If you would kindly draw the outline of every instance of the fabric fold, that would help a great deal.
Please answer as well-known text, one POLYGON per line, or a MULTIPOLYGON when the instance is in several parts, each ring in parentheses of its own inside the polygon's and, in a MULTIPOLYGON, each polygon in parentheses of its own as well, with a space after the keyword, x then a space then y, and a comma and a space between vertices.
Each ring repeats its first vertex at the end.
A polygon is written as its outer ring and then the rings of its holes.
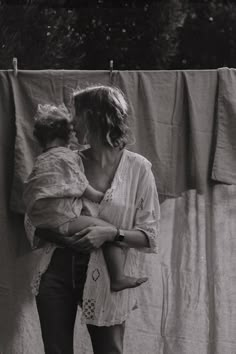
POLYGON ((219 91, 217 105, 217 118, 216 143, 212 172, 211 178, 219 182, 230 184, 236 184, 236 95, 235 91, 236 85, 236 69, 222 68, 218 70, 219 82, 219 91))
POLYGON ((218 79, 216 70, 203 70, 201 71, 183 71, 182 73, 185 87, 184 92, 186 100, 185 110, 186 118, 185 124, 186 124, 187 135, 185 143, 186 153, 188 164, 187 168, 188 174, 189 187, 198 190, 201 194, 206 190, 210 179, 212 164, 212 157, 214 153, 214 136, 216 121, 216 110, 218 79))

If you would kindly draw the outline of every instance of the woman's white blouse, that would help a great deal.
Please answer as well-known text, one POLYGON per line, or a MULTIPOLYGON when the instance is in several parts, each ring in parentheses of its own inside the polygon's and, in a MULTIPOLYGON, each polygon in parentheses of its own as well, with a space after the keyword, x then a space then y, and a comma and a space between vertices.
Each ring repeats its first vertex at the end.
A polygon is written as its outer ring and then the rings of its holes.
MULTIPOLYGON (((124 149, 122 156, 111 186, 106 192, 104 197, 100 204, 94 203, 86 199, 83 200, 84 210, 83 214, 89 215, 103 219, 124 230, 135 229, 143 231, 148 238, 150 247, 141 249, 125 248, 124 251, 126 256, 125 265, 125 274, 139 277, 145 274, 140 274, 145 257, 145 253, 156 253, 159 233, 160 217, 160 209, 157 191, 153 174, 151 170, 151 163, 144 157, 136 153, 124 149)), ((82 314, 82 322, 102 326, 108 326, 121 323, 125 320, 131 311, 138 306, 137 299, 138 288, 132 289, 128 289, 118 292, 110 292, 109 276, 103 255, 102 248, 92 252, 90 257, 83 297, 82 314)), ((41 274, 45 271, 50 261, 55 246, 51 246, 51 251, 49 247, 45 247, 37 274, 33 285, 34 293, 37 293, 38 282, 41 274)), ((26 227, 27 233, 32 245, 35 244, 33 234, 33 230, 29 221, 26 217, 26 227)))

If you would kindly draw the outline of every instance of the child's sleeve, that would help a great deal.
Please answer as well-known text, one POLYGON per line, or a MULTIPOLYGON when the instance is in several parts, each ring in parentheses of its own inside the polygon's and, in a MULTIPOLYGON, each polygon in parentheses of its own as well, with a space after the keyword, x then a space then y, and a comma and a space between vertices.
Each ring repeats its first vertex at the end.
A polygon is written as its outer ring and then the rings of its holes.
POLYGON ((140 181, 138 185, 137 195, 136 202, 136 208, 134 225, 134 229, 136 229, 144 232, 149 242, 149 247, 140 249, 142 251, 149 253, 157 253, 158 249, 158 240, 160 232, 160 209, 159 200, 154 177, 150 166, 145 166, 145 170, 140 177, 140 181))
POLYGON ((83 165, 80 158, 66 158, 56 156, 53 156, 45 160, 39 159, 27 181, 25 185, 23 198, 25 203, 27 212, 30 210, 35 202, 40 199, 51 198, 77 198, 81 197, 88 185, 88 181, 84 174, 83 165))

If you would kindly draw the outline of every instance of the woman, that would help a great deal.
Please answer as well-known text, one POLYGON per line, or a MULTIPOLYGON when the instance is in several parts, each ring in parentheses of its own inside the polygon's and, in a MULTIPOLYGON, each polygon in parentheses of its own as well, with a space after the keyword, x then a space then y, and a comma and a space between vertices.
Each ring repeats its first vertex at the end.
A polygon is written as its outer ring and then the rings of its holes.
MULTIPOLYGON (((51 229, 61 234, 68 236, 78 233, 81 229, 81 220, 77 218, 81 215, 82 205, 82 197, 96 203, 100 203, 104 196, 103 192, 97 190, 90 186, 86 177, 83 172, 83 164, 78 150, 72 150, 69 145, 71 139, 73 128, 71 115, 64 105, 57 106, 48 104, 44 105, 39 105, 35 117, 35 121, 33 134, 41 148, 42 152, 35 160, 33 168, 26 181, 25 181, 23 198, 26 208, 26 213, 35 227, 51 229)), ((116 247, 111 242, 102 248, 110 276, 110 285, 112 291, 121 291, 127 288, 136 287, 147 281, 147 278, 138 278, 126 276, 123 271, 124 259, 124 254, 120 247, 116 247)))
POLYGON ((97 190, 106 194, 100 203, 93 203, 87 199, 83 199, 83 213, 80 217, 81 225, 81 231, 76 235, 69 237, 48 232, 44 230, 37 230, 37 237, 66 247, 56 249, 53 254, 47 271, 42 276, 37 297, 37 305, 46 353, 73 353, 73 332, 78 302, 82 306, 82 320, 87 326, 95 354, 123 353, 123 342, 126 320, 132 310, 137 307, 136 289, 128 289, 118 292, 110 292, 109 276, 101 247, 111 242, 121 248, 125 256, 125 274, 132 277, 138 275, 141 256, 142 252, 156 252, 157 238, 159 231, 159 220, 160 212, 157 192, 150 162, 140 155, 129 151, 125 149, 128 139, 128 131, 127 122, 128 110, 127 103, 121 91, 116 88, 104 86, 92 86, 74 93, 75 116, 75 129, 78 140, 81 144, 89 144, 90 148, 84 151, 83 162, 86 176, 90 185, 97 190), (107 222, 104 226, 96 224, 96 219, 101 219, 107 222))

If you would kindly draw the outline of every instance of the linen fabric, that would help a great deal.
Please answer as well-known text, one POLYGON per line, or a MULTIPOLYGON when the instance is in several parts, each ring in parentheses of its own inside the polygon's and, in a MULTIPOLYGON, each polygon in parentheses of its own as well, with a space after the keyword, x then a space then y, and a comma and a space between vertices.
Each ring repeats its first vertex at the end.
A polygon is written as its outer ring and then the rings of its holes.
POLYGON ((217 105, 217 125, 215 131, 216 146, 215 151, 212 172, 212 178, 217 181, 230 184, 236 184, 236 138, 235 140, 236 132, 236 98, 235 94, 236 76, 236 69, 223 68, 218 70, 219 76, 219 85, 218 92, 219 90, 217 105))
POLYGON ((132 151, 140 153, 152 162, 154 175, 161 202, 168 197, 178 197, 183 192, 189 189, 196 189, 200 192, 204 193, 211 179, 224 183, 236 183, 234 168, 235 154, 234 141, 235 121, 233 113, 235 103, 233 93, 234 82, 236 73, 235 69, 224 68, 216 70, 158 71, 160 72, 144 71, 113 72, 112 84, 106 72, 100 71, 89 72, 54 70, 30 71, 19 71, 17 79, 11 75, 7 76, 13 94, 16 122, 16 131, 13 182, 10 203, 12 211, 23 214, 25 210, 22 200, 24 182, 32 169, 34 159, 40 153, 33 136, 33 117, 39 103, 65 104, 68 108, 72 110, 72 92, 79 87, 83 88, 93 84, 114 85, 122 89, 127 96, 130 106, 130 123, 133 136, 128 147, 132 151))

